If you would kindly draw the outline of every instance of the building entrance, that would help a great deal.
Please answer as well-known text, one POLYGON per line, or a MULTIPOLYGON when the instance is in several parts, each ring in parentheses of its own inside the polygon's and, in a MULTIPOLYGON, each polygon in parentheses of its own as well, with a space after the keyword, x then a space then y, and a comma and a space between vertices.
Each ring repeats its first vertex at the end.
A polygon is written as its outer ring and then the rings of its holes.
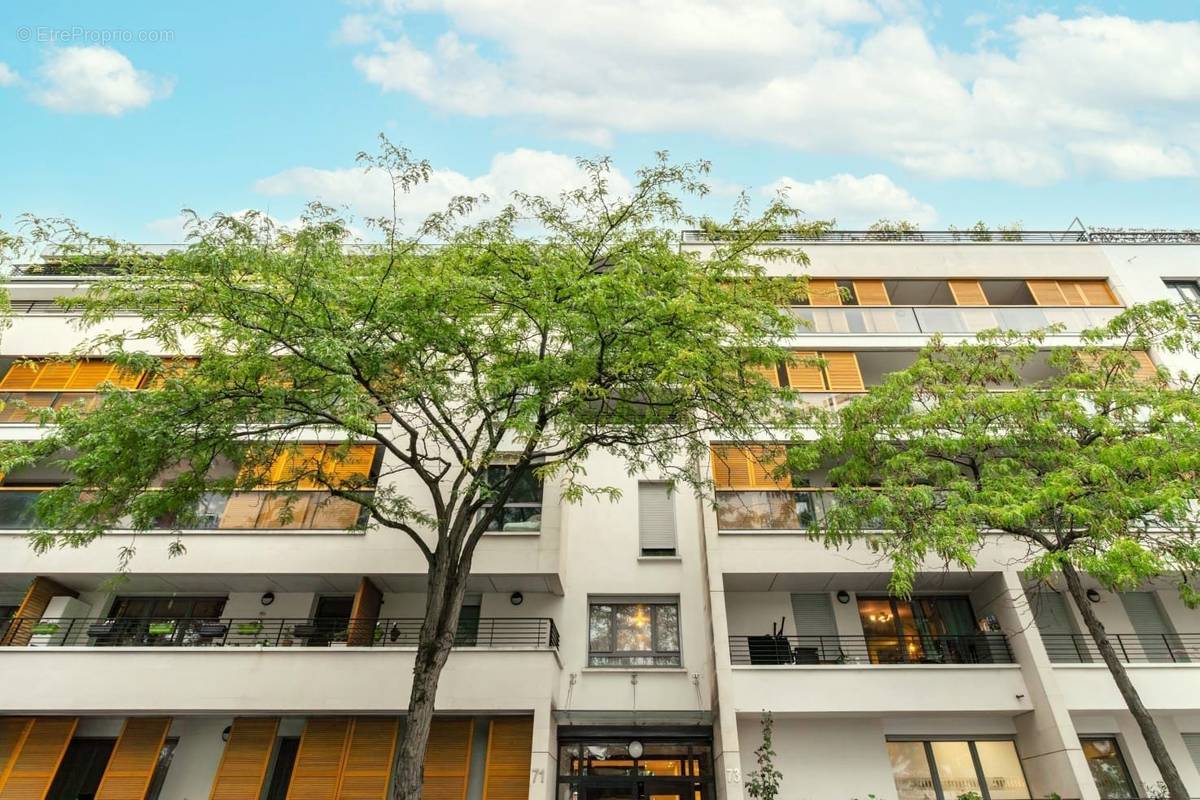
POLYGON ((558 800, 715 800, 711 736, 707 730, 701 732, 643 728, 574 730, 564 727, 559 729, 559 752, 558 800))

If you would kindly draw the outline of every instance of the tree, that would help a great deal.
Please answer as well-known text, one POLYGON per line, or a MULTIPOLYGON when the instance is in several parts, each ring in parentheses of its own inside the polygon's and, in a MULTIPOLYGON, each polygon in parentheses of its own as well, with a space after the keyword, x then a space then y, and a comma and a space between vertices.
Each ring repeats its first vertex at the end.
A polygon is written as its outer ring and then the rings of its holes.
POLYGON ((746 786, 747 794, 755 800, 774 800, 778 797, 783 776, 774 763, 776 754, 773 748, 773 718, 770 712, 763 711, 761 718, 762 742, 755 752, 756 762, 758 769, 749 774, 746 786))
MULTIPOLYGON (((375 242, 355 239, 350 216, 312 204, 296 229, 280 229, 261 213, 191 219, 188 246, 161 257, 85 235, 69 224, 35 224, 66 264, 106 263, 110 272, 77 302, 88 325, 111 320, 122 308, 138 314, 120 333, 96 335, 80 350, 153 375, 154 391, 105 390, 98 408, 35 412, 51 428, 38 443, 9 443, 0 450, 3 470, 48 460, 61 464, 71 481, 39 498, 36 548, 87 545, 118 520, 140 532, 173 520, 179 530, 194 526, 200 497, 268 487, 291 496, 302 482, 364 507, 370 524, 407 536, 427 561, 428 587, 399 759, 396 797, 417 798, 439 676, 451 650, 476 547, 514 491, 532 480, 560 480, 566 500, 617 495, 615 488, 589 483, 583 467, 589 454, 602 449, 622 457, 631 473, 657 466, 676 482, 700 486, 706 435, 716 431, 737 441, 781 420, 777 394, 751 368, 783 360, 776 341, 796 324, 780 307, 793 287, 763 278, 763 262, 804 256, 763 246, 797 218, 780 200, 754 216, 743 199, 725 223, 693 219, 682 208, 686 197, 703 195, 707 163, 674 164, 662 153, 623 197, 611 188, 608 161, 580 161, 586 185, 555 198, 517 194, 494 216, 480 220, 479 198, 457 198, 410 230, 396 215, 366 221, 375 242), (370 443, 385 452, 378 481, 344 477, 351 442, 370 443), (295 439, 312 430, 339 431, 348 443, 319 458, 304 456, 295 439), (715 245, 705 257, 680 251, 677 228, 685 223, 711 232, 715 245), (194 365, 146 355, 152 344, 169 353, 199 355, 194 365), (269 469, 281 456, 292 459, 283 473, 269 469)), ((384 140, 379 155, 359 155, 366 168, 387 173, 398 196, 427 181, 431 166, 384 140)), ((122 569, 135 553, 124 549, 122 569)))
POLYGON ((1046 346, 1043 331, 1030 334, 987 332, 974 341, 951 345, 935 337, 910 368, 894 373, 838 414, 813 413, 817 446, 795 450, 799 469, 826 463, 836 502, 817 534, 833 547, 863 541, 863 529, 882 527, 865 542, 892 564, 891 590, 907 596, 927 557, 972 569, 981 546, 992 536, 1013 537, 1029 547, 1026 575, 1040 579, 1060 572, 1092 638, 1138 725, 1173 799, 1188 797, 1152 719, 1086 597, 1082 572, 1114 591, 1132 588, 1158 576, 1175 576, 1184 601, 1193 606, 1200 600, 1195 579, 1200 562, 1196 497, 1200 497, 1200 401, 1195 380, 1160 366, 1147 374, 1143 353, 1152 347, 1159 353, 1198 353, 1200 338, 1187 309, 1160 302, 1128 309, 1103 328, 1084 332, 1081 346, 1046 346), (1049 377, 1026 382, 1022 373, 1049 372, 1049 377))

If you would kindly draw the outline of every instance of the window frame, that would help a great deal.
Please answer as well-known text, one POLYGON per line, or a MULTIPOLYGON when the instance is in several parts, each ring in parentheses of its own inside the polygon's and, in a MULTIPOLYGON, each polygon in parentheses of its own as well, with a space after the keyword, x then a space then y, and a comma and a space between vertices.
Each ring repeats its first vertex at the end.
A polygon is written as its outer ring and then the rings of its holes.
POLYGON ((1194 278, 1164 278, 1163 283, 1167 290, 1172 294, 1171 302, 1200 303, 1200 279, 1194 278), (1190 298, 1184 296, 1184 292, 1180 289, 1185 289, 1190 290, 1194 297, 1190 298))
MULTIPOLYGON (((906 736, 902 735, 885 737, 885 745, 893 743, 922 743, 936 800, 954 800, 958 795, 948 794, 944 791, 932 745, 941 742, 966 742, 968 748, 983 800, 991 800, 987 778, 976 746, 977 742, 1009 742, 1017 756, 1017 761, 1029 798, 1033 796, 1016 745, 1016 737, 1007 735, 985 735, 968 737, 956 735, 935 736, 921 735, 906 736)), ((896 776, 893 768, 893 783, 896 776)))
MULTIPOLYGON (((537 483, 539 491, 539 498, 536 502, 530 501, 515 501, 510 498, 501 505, 499 512, 485 531, 490 534, 539 534, 542 529, 545 500, 545 483, 531 472, 529 477, 537 483), (504 517, 505 509, 536 509, 538 520, 536 528, 515 528, 505 531, 504 524, 504 517)), ((484 481, 490 485, 490 480, 488 473, 496 469, 511 470, 514 465, 501 462, 490 464, 486 469, 484 481)), ((483 515, 496 504, 484 501, 480 506, 479 514, 483 515)))
POLYGON ((587 613, 587 667, 597 669, 613 668, 618 669, 677 669, 683 667, 682 640, 682 622, 679 596, 661 597, 619 597, 589 597, 587 613), (594 650, 591 630, 594 608, 609 606, 609 646, 615 648, 617 635, 616 617, 619 607, 646 606, 650 608, 650 630, 651 650, 619 651, 614 649, 606 650, 594 650), (678 650, 659 650, 658 645, 658 607, 673 607, 675 614, 675 637, 678 643, 678 650), (639 659, 646 660, 673 659, 672 663, 638 663, 639 659))
MULTIPOLYGON (((1088 741, 1112 741, 1117 762, 1125 778, 1126 783, 1134 792, 1138 791, 1137 784, 1131 771, 1118 735, 1114 734, 1087 734, 1078 736, 1081 746, 1081 752, 1083 748, 1083 744, 1088 741)), ((1091 761, 1084 752, 1084 757, 1089 767, 1089 774, 1093 775, 1095 781, 1091 761)), ((1098 792, 1101 787, 1097 786, 1098 792)))

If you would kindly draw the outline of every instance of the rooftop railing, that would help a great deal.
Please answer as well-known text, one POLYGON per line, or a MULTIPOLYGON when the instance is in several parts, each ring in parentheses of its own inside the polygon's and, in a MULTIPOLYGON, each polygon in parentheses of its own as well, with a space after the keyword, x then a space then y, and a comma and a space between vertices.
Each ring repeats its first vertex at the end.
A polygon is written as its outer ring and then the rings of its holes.
POLYGON ((1059 326, 1062 332, 1077 332, 1104 325, 1125 309, 1116 307, 981 306, 848 306, 828 307, 794 306, 789 308, 790 313, 805 324, 796 333, 899 334, 972 334, 995 328, 1025 332, 1059 326))
POLYGON ((735 665, 796 666, 890 664, 927 665, 938 664, 1009 664, 1014 662, 1006 635, 996 632, 979 632, 966 635, 944 635, 940 634, 875 636, 775 635, 730 635, 730 662, 735 665))
MULTIPOLYGON (((1109 634, 1107 638, 1111 642, 1118 657, 1122 662, 1134 664, 1155 663, 1194 663, 1200 665, 1200 633, 1137 633, 1131 634, 1109 634)), ((1058 663, 1103 663, 1098 647, 1090 635, 1082 634, 1041 634, 1043 642, 1051 661, 1058 663)))
MULTIPOLYGON (((320 647, 343 646, 374 647, 416 647, 423 620, 416 618, 389 618, 374 620, 335 618, 197 618, 175 617, 121 617, 115 618, 11 619, 0 624, 0 645, 31 647, 85 647, 108 648, 133 647, 320 647)), ((467 648, 559 648, 559 634, 552 618, 481 618, 461 620, 453 646, 467 648)))
MULTIPOLYGON (((918 243, 1005 244, 1071 244, 1086 243, 1090 241, 1088 232, 1080 230, 898 230, 827 230, 816 236, 805 233, 779 232, 770 239, 775 243, 806 242, 918 243)), ((698 230, 686 230, 681 233, 683 243, 706 243, 712 240, 707 232, 698 230)))

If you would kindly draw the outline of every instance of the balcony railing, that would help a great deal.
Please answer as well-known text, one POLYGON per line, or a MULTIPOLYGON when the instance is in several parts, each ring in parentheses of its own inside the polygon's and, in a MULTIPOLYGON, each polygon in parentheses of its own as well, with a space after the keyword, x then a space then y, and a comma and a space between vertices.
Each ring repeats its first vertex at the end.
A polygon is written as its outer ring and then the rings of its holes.
MULTIPOLYGON (((345 530, 356 528, 365 521, 366 509, 359 504, 320 490, 299 490, 290 497, 285 493, 268 491, 237 492, 230 495, 211 493, 203 496, 197 508, 197 519, 183 525, 189 530, 257 530, 266 529, 345 530)), ((27 530, 39 527, 35 505, 39 496, 50 488, 0 487, 0 530, 27 530)), ((181 521, 163 518, 156 527, 165 531, 181 527, 181 521)), ((129 527, 126 520, 117 520, 111 527, 118 529, 129 527)))
MULTIPOLYGON (((1147 634, 1109 634, 1108 638, 1120 660, 1126 663, 1200 663, 1200 633, 1177 633, 1147 634)), ((1099 649, 1089 634, 1042 634, 1042 639, 1051 661, 1059 663, 1103 663, 1099 649)))
POLYGON ((1117 307, 982 306, 844 306, 828 307, 794 306, 789 308, 792 315, 806 323, 797 333, 900 334, 971 334, 994 328, 1026 332, 1060 325, 1063 332, 1076 332, 1103 325, 1125 309, 1117 307))
POLYGON ((798 665, 908 664, 917 665, 946 664, 1014 664, 1006 635, 993 632, 980 632, 966 635, 858 636, 758 635, 730 635, 731 662, 735 665, 798 665))
MULTIPOLYGON (((416 647, 423 620, 415 618, 389 618, 374 620, 334 618, 219 618, 123 617, 119 618, 66 618, 50 620, 12 619, 0 623, 0 644, 9 646, 54 647, 325 647, 344 645, 362 647, 416 647)), ((482 618, 474 620, 460 620, 454 647, 558 649, 559 634, 553 620, 546 618, 482 618)))
MULTIPOLYGON (((808 242, 842 242, 889 243, 902 242, 968 244, 1031 244, 1065 244, 1086 243, 1090 241, 1088 232, 1081 230, 965 230, 826 230, 816 234, 781 231, 772 238, 773 243, 808 242)), ((721 241, 721 232, 713 234, 700 230, 684 230, 681 235, 683 243, 706 243, 714 240, 721 241)))

